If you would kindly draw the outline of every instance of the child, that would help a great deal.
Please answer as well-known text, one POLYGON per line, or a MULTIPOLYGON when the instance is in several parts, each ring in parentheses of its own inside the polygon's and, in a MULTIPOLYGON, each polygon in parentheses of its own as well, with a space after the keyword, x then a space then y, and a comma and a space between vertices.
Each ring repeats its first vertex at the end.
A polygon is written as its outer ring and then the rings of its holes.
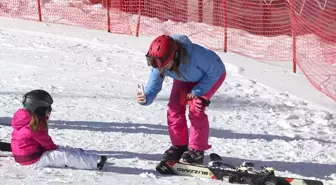
POLYGON ((48 133, 48 126, 47 122, 51 113, 53 100, 49 93, 43 90, 34 90, 25 94, 22 101, 23 107, 16 111, 12 120, 11 124, 14 129, 12 133, 11 145, 14 158, 16 162, 22 165, 29 165, 36 168, 43 167, 68 167, 80 169, 102 169, 107 158, 104 156, 99 156, 94 154, 90 154, 80 149, 66 148, 61 148, 55 145, 48 133))
POLYGON ((162 35, 153 40, 146 55, 147 62, 152 68, 147 86, 144 91, 145 95, 138 93, 137 100, 141 105, 150 105, 161 90, 164 77, 168 76, 174 79, 167 110, 168 129, 172 145, 163 155, 163 160, 176 161, 180 160, 184 162, 193 163, 203 163, 204 151, 212 147, 208 143, 209 125, 208 118, 205 112, 205 107, 210 105, 210 99, 222 84, 226 76, 225 66, 219 57, 216 53, 201 46, 191 42, 186 35, 174 35, 170 36, 162 35), (191 123, 189 141, 188 140, 188 131, 186 118, 185 114, 187 101, 189 105, 189 118, 191 123))

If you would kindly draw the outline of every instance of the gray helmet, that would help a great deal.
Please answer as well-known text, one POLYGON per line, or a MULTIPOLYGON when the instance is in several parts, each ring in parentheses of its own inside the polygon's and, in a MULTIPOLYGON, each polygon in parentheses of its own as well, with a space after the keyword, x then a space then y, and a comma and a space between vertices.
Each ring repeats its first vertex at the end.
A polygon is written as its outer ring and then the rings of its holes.
POLYGON ((53 102, 53 100, 50 94, 47 92, 43 90, 34 90, 25 94, 23 97, 22 103, 24 108, 31 112, 35 112, 36 114, 36 110, 39 108, 42 109, 46 111, 47 110, 51 111, 51 106, 53 102))

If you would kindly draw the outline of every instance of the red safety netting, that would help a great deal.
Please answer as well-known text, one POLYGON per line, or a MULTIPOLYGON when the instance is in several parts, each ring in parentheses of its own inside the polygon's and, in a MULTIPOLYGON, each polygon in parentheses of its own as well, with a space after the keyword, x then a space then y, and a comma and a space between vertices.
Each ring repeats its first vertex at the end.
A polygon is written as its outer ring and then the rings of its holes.
POLYGON ((25 19, 30 20, 35 20, 37 19, 38 11, 38 5, 37 1, 28 1, 18 0, 10 1, 0 0, 0 16, 5 16, 9 17, 25 19))
POLYGON ((168 34, 183 33, 187 35, 194 41, 216 50, 233 52, 253 58, 268 61, 292 61, 296 63, 315 87, 336 101, 336 0, 330 0, 5 0, 0 0, 0 16, 5 16, 17 18, 84 27, 92 29, 106 30, 110 32, 140 36, 154 36, 164 33, 168 34))
POLYGON ((296 50, 294 57, 296 56, 298 64, 306 76, 315 87, 326 94, 330 97, 336 100, 336 1, 328 0, 316 0, 312 1, 300 0, 296 0, 293 6, 293 31, 295 38, 296 50))

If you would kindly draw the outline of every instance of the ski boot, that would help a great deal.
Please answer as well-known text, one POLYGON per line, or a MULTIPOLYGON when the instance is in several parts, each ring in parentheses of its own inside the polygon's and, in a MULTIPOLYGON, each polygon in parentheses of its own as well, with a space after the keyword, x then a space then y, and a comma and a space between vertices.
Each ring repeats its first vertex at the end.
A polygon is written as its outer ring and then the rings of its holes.
POLYGON ((105 156, 100 156, 100 159, 98 163, 97 164, 97 168, 100 170, 102 170, 103 166, 104 167, 106 160, 107 162, 107 157, 105 156))
POLYGON ((204 151, 199 151, 192 149, 187 150, 189 151, 185 151, 181 157, 181 162, 190 163, 199 164, 203 164, 204 155, 204 151))
POLYGON ((171 146, 169 149, 164 152, 163 156, 162 161, 179 161, 182 155, 185 151, 187 151, 188 146, 171 146))

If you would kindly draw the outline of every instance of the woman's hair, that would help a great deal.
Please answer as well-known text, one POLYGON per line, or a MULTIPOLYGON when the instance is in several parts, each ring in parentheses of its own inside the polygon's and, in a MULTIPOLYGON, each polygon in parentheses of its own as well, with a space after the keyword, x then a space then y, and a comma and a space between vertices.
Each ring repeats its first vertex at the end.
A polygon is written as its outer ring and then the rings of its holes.
POLYGON ((40 125, 41 124, 43 124, 43 128, 48 129, 48 125, 46 120, 45 122, 45 118, 42 117, 37 115, 34 113, 30 112, 31 118, 30 122, 29 123, 30 128, 34 131, 37 132, 35 131, 39 131, 40 125))
MULTIPOLYGON (((179 78, 183 77, 180 71, 179 72, 179 67, 181 63, 186 63, 188 58, 186 49, 185 48, 180 45, 182 44, 178 44, 180 49, 179 50, 179 55, 177 59, 174 59, 174 62, 172 68, 170 70, 176 73, 179 78)), ((165 77, 164 72, 165 74, 165 69, 163 68, 161 69, 159 69, 160 77, 163 78, 165 77)))

